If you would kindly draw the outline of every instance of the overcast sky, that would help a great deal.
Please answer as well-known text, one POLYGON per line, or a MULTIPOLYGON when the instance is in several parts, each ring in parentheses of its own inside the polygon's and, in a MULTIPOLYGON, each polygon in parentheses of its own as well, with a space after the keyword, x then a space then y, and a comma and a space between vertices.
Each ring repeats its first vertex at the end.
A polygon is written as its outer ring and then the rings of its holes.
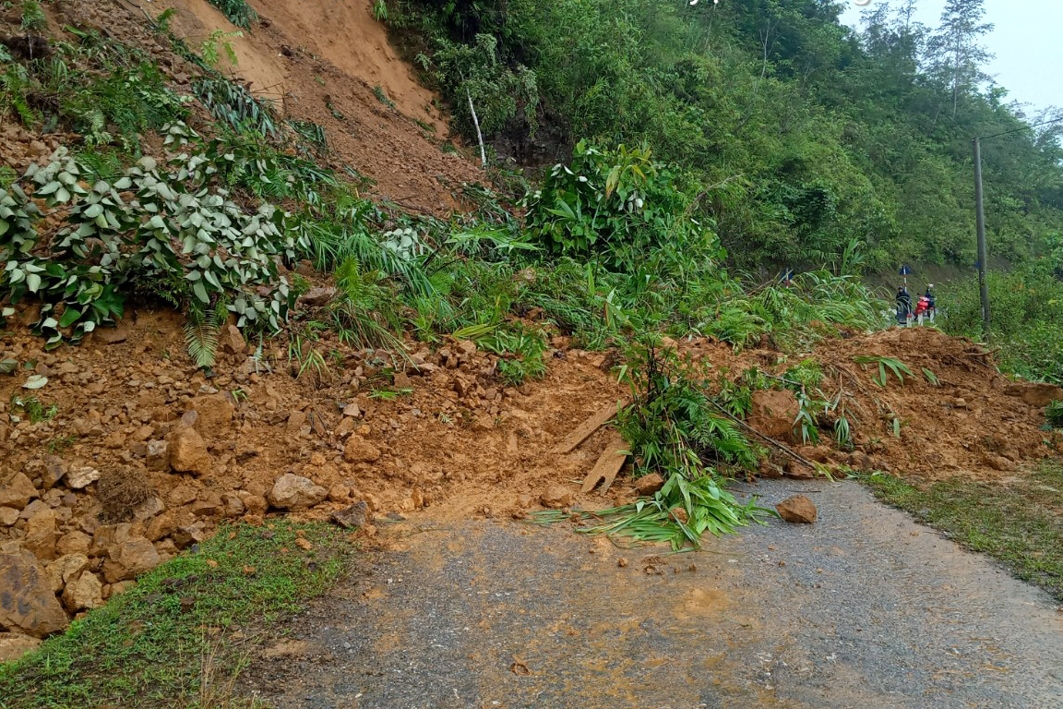
MULTIPOLYGON (((996 83, 1008 89, 1008 98, 1030 105, 1025 109, 1030 118, 1042 109, 1063 106, 1063 39, 1059 36, 1063 27, 1063 0, 985 0, 986 21, 995 24, 995 30, 985 38, 985 45, 996 56, 987 68, 987 73, 994 77, 996 83)), ((931 28, 937 28, 945 0, 918 0, 918 20, 931 28)), ((843 15, 842 20, 853 26, 858 26, 862 9, 851 0, 844 0, 850 6, 843 15)), ((869 0, 869 8, 881 0, 869 0)))

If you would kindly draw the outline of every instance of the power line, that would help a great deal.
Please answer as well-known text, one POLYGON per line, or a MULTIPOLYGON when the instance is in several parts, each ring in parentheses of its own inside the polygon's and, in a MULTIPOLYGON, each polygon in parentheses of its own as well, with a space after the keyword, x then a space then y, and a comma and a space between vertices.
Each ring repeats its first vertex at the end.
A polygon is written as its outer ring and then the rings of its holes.
POLYGON ((984 140, 1003 136, 1056 123, 1063 122, 1063 117, 1058 118, 1031 125, 1025 125, 1019 128, 991 135, 987 136, 983 136, 978 139, 984 140))

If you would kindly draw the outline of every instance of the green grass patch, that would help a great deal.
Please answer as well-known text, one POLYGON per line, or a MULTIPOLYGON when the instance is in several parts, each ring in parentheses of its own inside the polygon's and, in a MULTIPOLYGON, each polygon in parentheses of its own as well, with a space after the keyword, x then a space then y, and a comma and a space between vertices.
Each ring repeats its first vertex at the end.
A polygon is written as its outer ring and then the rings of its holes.
POLYGON ((935 483, 922 489, 891 475, 879 474, 861 477, 879 499, 912 514, 920 521, 947 533, 950 537, 970 549, 988 554, 1002 563, 1017 577, 1040 586, 1058 600, 1063 600, 1063 464, 1053 462, 1044 464, 1021 479, 1006 485, 981 483, 959 478, 935 483))
POLYGON ((51 638, 38 650, 17 663, 0 666, 0 708, 139 706, 143 707, 226 705, 230 698, 222 695, 246 664, 256 633, 270 628, 328 589, 344 572, 350 547, 340 530, 326 525, 301 525, 279 522, 260 527, 241 525, 224 528, 195 552, 181 555, 142 578, 137 586, 72 625, 64 635, 51 638), (300 532, 313 547, 306 552, 295 543, 300 532))

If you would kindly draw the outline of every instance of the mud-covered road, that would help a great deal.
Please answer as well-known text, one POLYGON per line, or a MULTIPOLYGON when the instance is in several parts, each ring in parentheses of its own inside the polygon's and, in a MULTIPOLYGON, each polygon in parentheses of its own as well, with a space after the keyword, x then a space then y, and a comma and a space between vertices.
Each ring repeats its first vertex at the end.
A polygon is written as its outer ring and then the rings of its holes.
POLYGON ((351 578, 290 625, 291 637, 270 643, 244 676, 244 689, 281 708, 608 707, 692 709, 696 707, 921 708, 928 707, 1063 708, 1063 615, 1046 595, 1007 575, 986 558, 963 551, 937 533, 880 504, 856 483, 800 483, 762 482, 755 488, 767 504, 802 491, 818 503, 821 519, 815 526, 793 526, 776 520, 732 538, 709 541, 705 553, 668 555, 653 549, 619 549, 604 540, 575 535, 566 527, 546 529, 504 520, 438 525, 420 517, 382 529, 398 550, 362 555, 351 578))

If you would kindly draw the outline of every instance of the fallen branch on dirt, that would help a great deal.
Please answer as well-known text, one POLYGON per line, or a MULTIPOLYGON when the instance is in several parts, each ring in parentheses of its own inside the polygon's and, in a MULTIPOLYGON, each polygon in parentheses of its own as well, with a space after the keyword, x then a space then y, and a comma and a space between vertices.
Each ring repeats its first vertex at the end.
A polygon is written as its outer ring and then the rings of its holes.
POLYGON ((761 433, 730 413, 716 402, 709 400, 710 403, 725 416, 745 430, 769 444, 773 446, 794 459, 813 470, 817 469, 815 464, 797 453, 787 446, 761 433))

